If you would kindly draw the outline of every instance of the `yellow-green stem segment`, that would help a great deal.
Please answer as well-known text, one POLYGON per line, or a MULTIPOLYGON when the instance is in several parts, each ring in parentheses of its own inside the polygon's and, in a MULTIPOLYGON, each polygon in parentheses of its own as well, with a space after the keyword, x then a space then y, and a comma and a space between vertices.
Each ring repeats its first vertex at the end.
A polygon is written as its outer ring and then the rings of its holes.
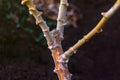
POLYGON ((52 37, 50 33, 49 28, 46 23, 43 19, 42 16, 42 12, 40 12, 37 10, 36 9, 34 4, 32 0, 22 0, 22 4, 26 4, 29 9, 29 13, 33 15, 36 21, 36 24, 40 26, 43 32, 48 44, 48 46, 50 49, 53 43, 52 37))
POLYGON ((70 56, 74 53, 76 53, 77 49, 80 47, 89 40, 97 33, 100 32, 100 31, 108 20, 118 9, 120 6, 120 0, 117 0, 116 2, 111 9, 104 13, 102 13, 103 17, 95 27, 96 28, 94 28, 86 35, 74 45, 65 52, 62 56, 63 59, 68 60, 70 56))

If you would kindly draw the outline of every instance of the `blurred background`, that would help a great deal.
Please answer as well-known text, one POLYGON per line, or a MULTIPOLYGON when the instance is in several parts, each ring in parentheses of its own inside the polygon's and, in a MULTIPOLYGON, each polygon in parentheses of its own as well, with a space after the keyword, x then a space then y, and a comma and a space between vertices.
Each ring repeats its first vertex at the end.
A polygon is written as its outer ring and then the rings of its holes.
MULTIPOLYGON (((0 0, 0 55, 0 80, 57 80, 57 77, 55 73, 53 73, 54 65, 51 55, 51 54, 47 47, 46 41, 40 28, 40 27, 35 24, 35 21, 31 14, 29 16, 29 12, 26 6, 21 5, 21 0, 0 0)), ((119 38, 120 30, 120 10, 118 10, 115 14, 106 24, 103 29, 103 32, 98 34, 84 45, 76 52, 78 53, 74 55, 70 58, 69 67, 70 71, 73 75, 72 80, 120 80, 120 36, 119 38)), ((71 6, 68 8, 67 15, 67 23, 68 23, 65 27, 64 41, 62 42, 64 50, 64 51, 74 44, 92 29, 98 22, 102 17, 100 12, 104 12, 108 10, 113 5, 116 0, 80 0, 74 1, 76 0, 69 0, 71 6)), ((43 3, 42 5, 40 0, 34 0, 36 5, 37 10, 47 11, 46 12, 43 16, 43 17, 47 22, 51 30, 55 28, 58 9, 57 7, 59 4, 58 5, 59 0, 57 0, 53 3, 51 5, 51 0, 50 1, 44 0, 44 5, 43 3), (49 6, 53 6, 54 7, 49 7, 49 6), (45 4, 46 1, 47 4, 45 4)))

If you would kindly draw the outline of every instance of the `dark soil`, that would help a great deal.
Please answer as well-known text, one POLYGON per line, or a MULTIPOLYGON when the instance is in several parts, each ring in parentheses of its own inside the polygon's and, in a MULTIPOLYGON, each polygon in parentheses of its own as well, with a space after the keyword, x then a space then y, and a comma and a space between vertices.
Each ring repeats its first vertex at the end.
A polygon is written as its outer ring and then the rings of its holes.
MULTIPOLYGON (((29 33, 25 32, 20 29, 16 29, 15 27, 10 27, 4 22, 6 21, 2 21, 0 24, 1 28, 0 29, 0 80, 57 80, 57 77, 55 73, 53 73, 54 65, 50 52, 47 48, 47 47, 42 46, 38 43, 34 42, 33 38, 29 33)), ((103 28, 103 32, 98 34, 84 45, 77 51, 77 54, 73 55, 70 60, 69 65, 70 72, 73 74, 72 79, 73 80, 120 80, 120 36, 119 38, 120 30, 120 22, 119 17, 120 19, 120 10, 115 13, 115 14, 107 23, 103 28)), ((76 1, 74 0, 69 1, 74 4, 79 8, 81 13, 83 14, 83 18, 78 21, 78 23, 79 27, 77 28, 70 27, 65 29, 65 39, 62 44, 63 44, 64 50, 66 50, 75 43, 92 29, 98 22, 101 18, 101 12, 107 11, 110 7, 114 4, 115 0, 96 0, 98 1, 92 0, 78 0, 76 1)))

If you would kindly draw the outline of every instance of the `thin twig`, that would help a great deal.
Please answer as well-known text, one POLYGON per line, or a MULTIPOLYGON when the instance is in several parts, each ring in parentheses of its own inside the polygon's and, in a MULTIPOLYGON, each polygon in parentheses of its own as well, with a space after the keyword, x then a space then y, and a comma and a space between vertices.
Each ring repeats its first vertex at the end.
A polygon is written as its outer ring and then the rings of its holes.
POLYGON ((103 27, 110 17, 119 9, 120 5, 120 0, 117 0, 116 2, 111 9, 106 12, 102 13, 103 17, 95 27, 96 28, 94 28, 86 35, 74 45, 65 52, 62 56, 62 57, 64 60, 68 60, 70 56, 74 53, 76 53, 77 49, 80 47, 94 36, 95 34, 100 32, 103 27))
POLYGON ((49 28, 46 23, 43 19, 42 16, 42 12, 40 12, 37 10, 36 9, 34 4, 32 0, 22 0, 22 4, 26 4, 29 9, 30 15, 31 13, 34 17, 36 21, 36 24, 40 26, 44 34, 44 35, 46 38, 48 45, 49 48, 52 48, 53 42, 53 40, 50 33, 49 28))
POLYGON ((67 7, 68 5, 68 0, 60 0, 59 13, 58 12, 57 25, 57 30, 60 32, 60 36, 63 40, 64 27, 67 23, 65 18, 66 18, 67 7))

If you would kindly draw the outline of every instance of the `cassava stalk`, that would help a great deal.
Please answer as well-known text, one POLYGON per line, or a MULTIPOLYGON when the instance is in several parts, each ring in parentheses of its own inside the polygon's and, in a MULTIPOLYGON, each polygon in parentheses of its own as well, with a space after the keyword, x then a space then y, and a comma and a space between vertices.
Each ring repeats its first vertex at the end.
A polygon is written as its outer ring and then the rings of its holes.
MULTIPOLYGON (((59 32, 61 31, 56 30, 56 29, 50 32, 49 29, 49 28, 44 20, 43 21, 41 14, 42 16, 42 12, 37 11, 35 7, 35 5, 34 5, 32 0, 22 0, 22 4, 26 4, 29 9, 31 15, 32 14, 36 20, 36 24, 38 24, 41 28, 48 43, 48 46, 52 54, 53 59, 55 64, 55 68, 54 72, 56 72, 58 76, 59 80, 71 80, 71 75, 68 69, 67 63, 63 61, 61 61, 61 55, 63 54, 63 50, 61 46, 61 39, 60 34, 59 32)), ((60 19, 58 20, 61 20, 61 16, 60 19)), ((64 5, 66 4, 61 4, 64 5)))
POLYGON ((86 35, 73 46, 66 51, 62 56, 62 57, 64 60, 68 60, 70 56, 74 53, 76 53, 77 49, 80 47, 94 36, 95 34, 100 32, 104 25, 113 14, 119 9, 120 5, 120 0, 117 0, 116 2, 111 9, 106 12, 102 13, 103 17, 95 27, 96 28, 94 28, 86 35))
POLYGON ((57 29, 60 33, 60 36, 63 40, 63 37, 64 27, 66 23, 66 18, 65 20, 66 16, 67 8, 68 4, 68 0, 60 0, 59 13, 58 12, 57 25, 57 29))
POLYGON ((67 64, 69 60, 69 57, 74 53, 76 53, 77 49, 90 39, 97 33, 101 31, 101 30, 104 25, 108 20, 115 12, 119 8, 120 4, 120 0, 116 0, 118 1, 113 6, 111 9, 104 13, 102 13, 103 17, 97 25, 93 29, 73 46, 70 48, 65 52, 64 53, 61 45, 61 38, 63 38, 64 26, 66 23, 66 18, 65 20, 68 3, 68 0, 60 0, 60 4, 58 16, 57 21, 57 25, 56 29, 51 31, 50 33, 49 28, 46 23, 43 19, 42 16, 42 12, 37 11, 33 2, 33 0, 22 0, 22 4, 26 4, 29 9, 30 14, 32 14, 36 20, 36 24, 38 24, 41 28, 47 41, 48 46, 52 54, 53 59, 55 64, 55 68, 54 73, 55 71, 58 76, 58 79, 61 80, 71 80, 71 75, 68 69, 68 65, 67 64))

